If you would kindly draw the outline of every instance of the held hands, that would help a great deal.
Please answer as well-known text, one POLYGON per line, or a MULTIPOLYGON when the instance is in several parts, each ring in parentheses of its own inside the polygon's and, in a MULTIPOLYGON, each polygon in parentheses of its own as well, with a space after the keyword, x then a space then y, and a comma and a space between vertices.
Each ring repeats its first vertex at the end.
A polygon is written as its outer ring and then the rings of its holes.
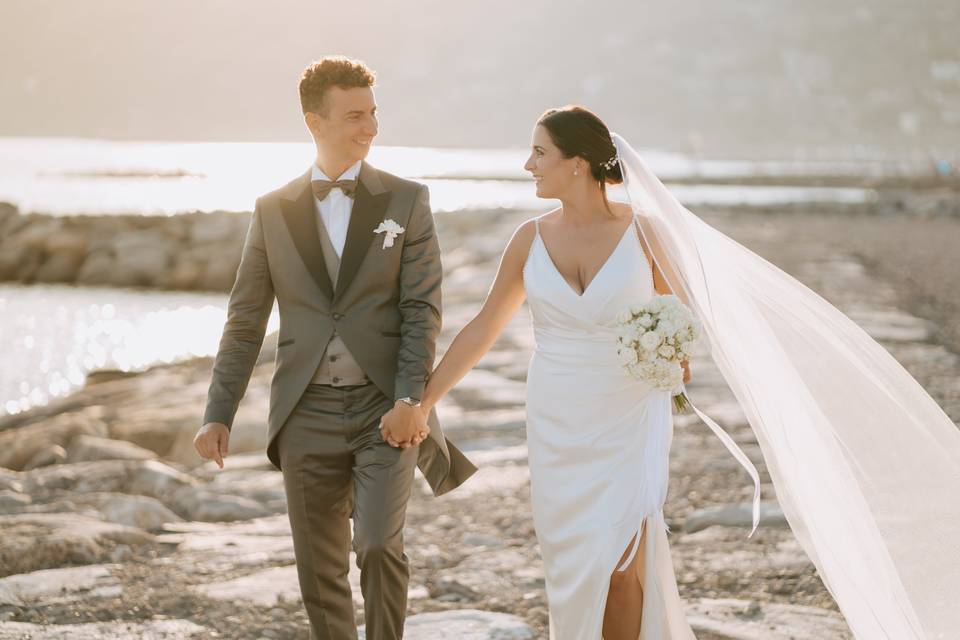
POLYGON ((224 467, 223 460, 228 454, 229 431, 225 424, 216 422, 211 422, 204 425, 197 433, 194 439, 194 444, 197 451, 202 458, 215 460, 221 470, 224 467))
POLYGON ((392 446, 404 449, 420 444, 430 434, 430 428, 427 423, 427 413, 420 407, 414 407, 401 400, 397 400, 393 409, 382 417, 380 426, 382 439, 392 446))

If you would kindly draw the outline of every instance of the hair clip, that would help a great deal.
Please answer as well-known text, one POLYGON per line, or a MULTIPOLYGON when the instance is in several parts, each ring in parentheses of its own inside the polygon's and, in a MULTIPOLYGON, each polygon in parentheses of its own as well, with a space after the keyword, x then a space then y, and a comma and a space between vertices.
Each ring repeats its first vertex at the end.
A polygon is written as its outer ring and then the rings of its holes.
POLYGON ((605 170, 609 171, 613 169, 613 167, 617 165, 620 160, 616 154, 607 161, 600 164, 605 170))

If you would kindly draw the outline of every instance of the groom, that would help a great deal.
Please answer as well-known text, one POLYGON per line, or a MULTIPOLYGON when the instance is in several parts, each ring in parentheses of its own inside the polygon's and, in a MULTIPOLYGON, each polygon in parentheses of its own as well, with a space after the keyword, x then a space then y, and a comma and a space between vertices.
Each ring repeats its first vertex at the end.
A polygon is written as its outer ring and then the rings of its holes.
POLYGON ((280 327, 270 401, 267 455, 283 473, 301 593, 315 640, 351 640, 357 637, 348 571, 353 518, 352 544, 360 570, 367 640, 402 638, 409 572, 402 534, 416 464, 438 496, 456 487, 476 469, 443 435, 433 413, 426 431, 421 431, 415 410, 432 367, 441 320, 441 267, 439 246, 425 186, 382 172, 363 161, 378 131, 373 74, 362 62, 331 56, 309 66, 301 76, 299 88, 303 115, 317 147, 316 162, 306 173, 281 188, 259 198, 249 226, 212 375, 203 426, 194 440, 199 454, 223 466, 231 424, 257 358, 275 297, 279 303, 280 327), (389 431, 380 434, 380 418, 392 410, 389 431))

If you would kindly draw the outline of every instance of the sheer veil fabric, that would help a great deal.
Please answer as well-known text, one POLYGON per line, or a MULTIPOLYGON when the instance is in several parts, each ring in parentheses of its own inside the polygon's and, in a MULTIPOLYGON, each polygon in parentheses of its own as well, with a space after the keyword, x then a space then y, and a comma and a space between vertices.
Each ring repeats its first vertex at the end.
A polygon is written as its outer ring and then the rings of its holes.
POLYGON ((863 640, 946 640, 960 635, 960 431, 930 396, 888 352, 845 315, 794 278, 699 219, 679 203, 622 137, 612 134, 624 175, 626 191, 647 245, 671 287, 701 319, 711 355, 742 408, 756 436, 787 521, 840 608, 856 638, 863 640))

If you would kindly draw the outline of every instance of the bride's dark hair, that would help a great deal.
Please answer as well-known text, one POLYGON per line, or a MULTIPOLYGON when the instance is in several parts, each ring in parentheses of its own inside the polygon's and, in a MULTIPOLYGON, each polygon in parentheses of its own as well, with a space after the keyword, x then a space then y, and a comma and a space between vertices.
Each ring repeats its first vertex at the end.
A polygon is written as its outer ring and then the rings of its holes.
POLYGON ((606 202, 606 184, 618 184, 623 182, 622 170, 617 157, 617 151, 608 128, 596 114, 582 106, 570 105, 564 107, 547 109, 536 123, 546 129, 554 143, 566 158, 581 157, 588 163, 592 176, 600 186, 606 202))

